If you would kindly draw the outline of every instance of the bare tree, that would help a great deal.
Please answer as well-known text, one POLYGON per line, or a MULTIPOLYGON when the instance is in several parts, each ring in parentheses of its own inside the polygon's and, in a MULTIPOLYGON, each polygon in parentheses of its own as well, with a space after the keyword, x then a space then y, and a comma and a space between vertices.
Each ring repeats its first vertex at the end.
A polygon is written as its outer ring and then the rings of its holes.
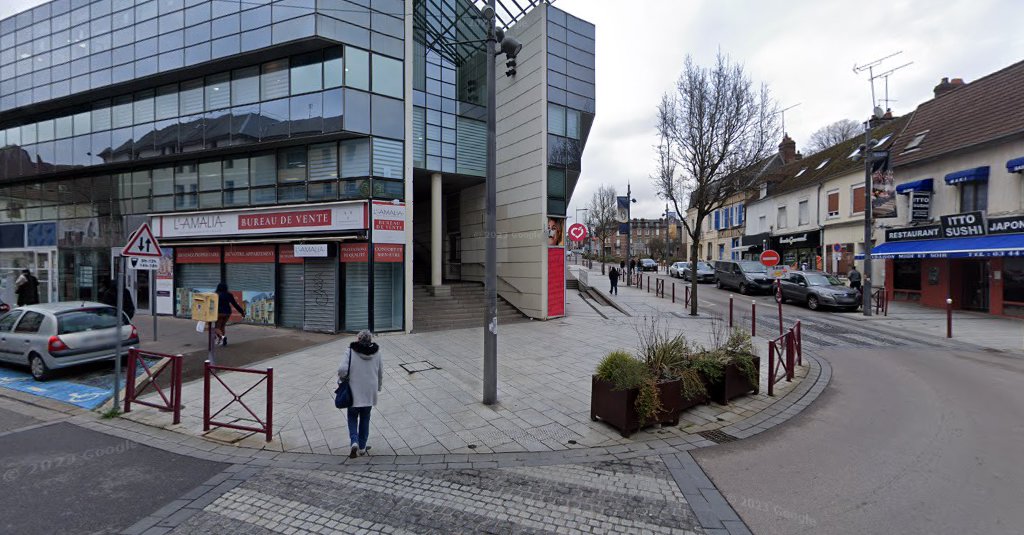
MULTIPOLYGON (((755 86, 746 73, 742 65, 719 53, 712 67, 697 66, 690 55, 686 58, 683 71, 673 90, 664 95, 657 109, 657 123, 659 134, 657 172, 652 178, 659 196, 671 202, 678 214, 687 214, 687 206, 695 211, 695 218, 692 222, 686 217, 681 218, 689 239, 690 260, 694 266, 699 260, 701 230, 705 218, 726 203, 733 196, 748 189, 759 174, 761 164, 774 150, 774 140, 778 138, 777 107, 765 85, 755 86)), ((697 277, 692 277, 691 315, 697 315, 697 277)))
POLYGON ((855 136, 859 135, 862 131, 861 124, 849 119, 843 119, 823 127, 811 134, 807 146, 807 150, 812 154, 823 150, 843 142, 855 136))
POLYGON ((655 237, 648 240, 646 244, 647 249, 652 256, 662 261, 666 261, 670 256, 670 249, 672 245, 668 240, 660 237, 655 237))
POLYGON ((600 248, 602 268, 601 266, 602 275, 605 271, 606 253, 606 246, 608 239, 618 231, 617 206, 615 187, 602 185, 594 194, 587 208, 586 221, 591 233, 601 244, 600 248))

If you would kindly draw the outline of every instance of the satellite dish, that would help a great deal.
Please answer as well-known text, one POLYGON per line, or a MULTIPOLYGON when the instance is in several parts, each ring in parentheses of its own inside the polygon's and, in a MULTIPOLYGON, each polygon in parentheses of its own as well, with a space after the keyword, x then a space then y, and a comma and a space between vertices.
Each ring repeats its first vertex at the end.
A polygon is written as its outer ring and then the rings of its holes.
POLYGON ((877 106, 875 106, 873 112, 874 117, 877 119, 881 119, 884 115, 884 111, 881 107, 877 106))

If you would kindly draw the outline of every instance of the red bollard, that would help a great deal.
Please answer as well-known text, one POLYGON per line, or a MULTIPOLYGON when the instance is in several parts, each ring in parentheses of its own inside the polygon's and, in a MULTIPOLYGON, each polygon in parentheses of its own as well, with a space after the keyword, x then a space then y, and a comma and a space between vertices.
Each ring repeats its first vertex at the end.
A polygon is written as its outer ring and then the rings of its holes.
POLYGON ((953 302, 951 298, 946 298, 947 323, 947 331, 946 338, 952 338, 952 302, 953 302))
POLYGON ((650 276, 647 276, 647 281, 646 285, 647 289, 647 293, 650 293, 650 276))
POLYGON ((673 281, 672 286, 672 302, 674 305, 675 301, 675 284, 673 281))
POLYGON ((734 321, 733 297, 730 293, 729 300, 729 327, 733 329, 734 321))
POLYGON ((775 345, 773 341, 769 341, 768 354, 768 388, 767 396, 774 396, 774 390, 773 388, 775 376, 775 345))
POLYGON ((756 336, 756 300, 752 300, 752 304, 751 327, 751 337, 756 336))
POLYGON ((210 361, 206 360, 204 363, 204 376, 203 419, 203 430, 205 432, 210 430, 210 361))
POLYGON ((266 416, 266 442, 272 442, 273 428, 273 368, 267 368, 267 385, 266 416))

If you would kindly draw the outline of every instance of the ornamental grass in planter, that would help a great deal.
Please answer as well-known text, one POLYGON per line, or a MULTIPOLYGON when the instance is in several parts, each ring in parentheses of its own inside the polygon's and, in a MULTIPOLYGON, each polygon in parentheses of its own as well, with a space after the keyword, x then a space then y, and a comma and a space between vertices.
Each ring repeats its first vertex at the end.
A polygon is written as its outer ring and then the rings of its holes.
POLYGON ((728 404, 729 400, 751 393, 757 394, 759 390, 759 357, 755 355, 750 334, 741 330, 733 330, 725 342, 714 349, 704 351, 694 357, 693 367, 698 370, 705 384, 710 399, 722 405, 728 404))

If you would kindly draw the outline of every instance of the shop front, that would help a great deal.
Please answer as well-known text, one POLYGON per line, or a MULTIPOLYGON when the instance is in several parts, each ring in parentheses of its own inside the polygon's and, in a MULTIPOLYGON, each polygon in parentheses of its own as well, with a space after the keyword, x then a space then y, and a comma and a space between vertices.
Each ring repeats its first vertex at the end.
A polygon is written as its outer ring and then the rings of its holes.
POLYGON ((794 269, 823 269, 820 246, 820 230, 808 230, 808 231, 771 236, 769 241, 772 249, 779 253, 781 257, 781 263, 794 269))
POLYGON ((887 294, 893 299, 917 301, 926 306, 945 307, 947 298, 952 299, 954 308, 1003 315, 1024 315, 1024 215, 987 218, 980 211, 940 217, 940 224, 886 230, 886 243, 873 248, 873 258, 885 260, 887 294))
POLYGON ((41 222, 39 223, 14 223, 0 225, 0 302, 12 305, 16 304, 15 283, 18 276, 27 268, 39 281, 39 297, 41 302, 57 301, 57 257, 56 222, 41 222))
POLYGON ((280 208, 160 215, 152 216, 153 230, 170 258, 164 281, 158 280, 158 308, 189 318, 192 293, 213 291, 220 282, 225 282, 245 312, 232 311, 232 321, 324 332, 353 332, 363 329, 390 331, 404 329, 404 245, 393 243, 404 236, 404 226, 396 231, 395 220, 404 220, 404 204, 391 203, 369 210, 365 201, 280 208))

